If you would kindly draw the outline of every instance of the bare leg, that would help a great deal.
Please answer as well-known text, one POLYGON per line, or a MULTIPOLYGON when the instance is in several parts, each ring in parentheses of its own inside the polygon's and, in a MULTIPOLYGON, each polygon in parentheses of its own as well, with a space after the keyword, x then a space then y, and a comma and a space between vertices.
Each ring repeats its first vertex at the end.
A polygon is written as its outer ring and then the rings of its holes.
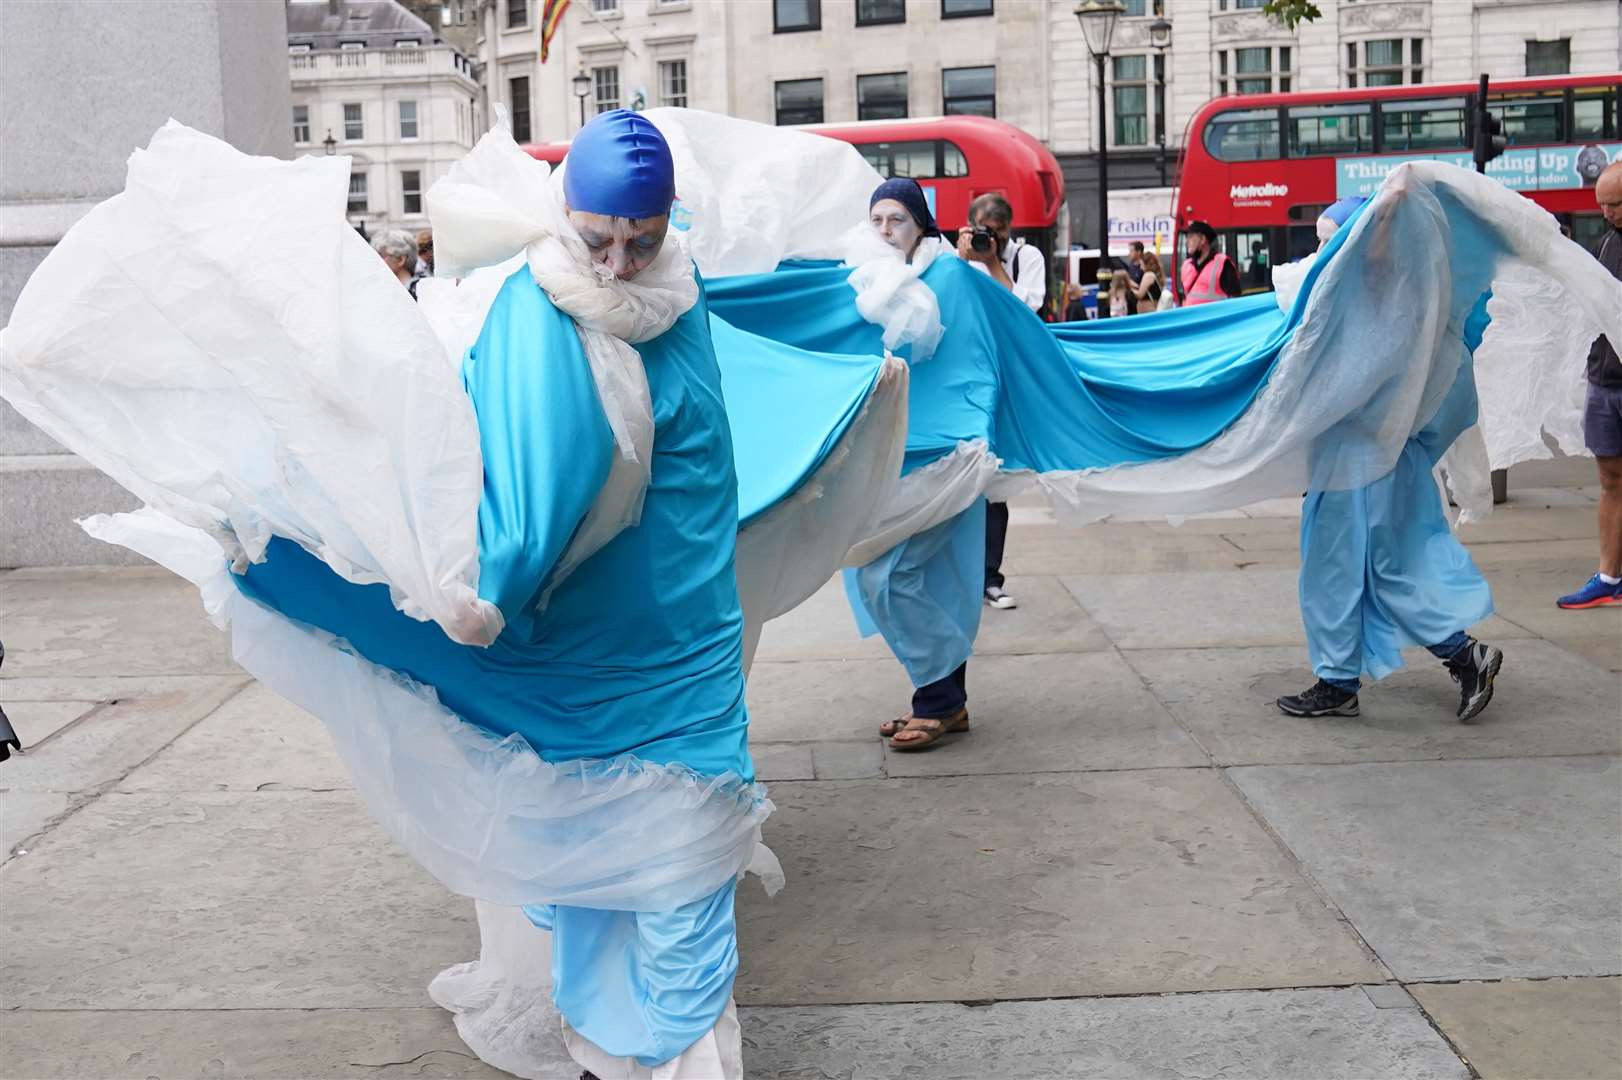
POLYGON ((1602 489, 1599 503, 1598 520, 1600 547, 1600 571, 1611 577, 1622 576, 1622 457, 1596 457, 1602 489))

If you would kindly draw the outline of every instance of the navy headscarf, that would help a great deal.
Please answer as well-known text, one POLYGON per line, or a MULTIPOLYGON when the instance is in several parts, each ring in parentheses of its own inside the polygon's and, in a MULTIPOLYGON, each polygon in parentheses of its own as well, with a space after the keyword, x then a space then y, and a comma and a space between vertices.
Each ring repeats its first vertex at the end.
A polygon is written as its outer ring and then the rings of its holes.
POLYGON ((659 130, 643 115, 623 109, 601 113, 583 126, 570 145, 563 182, 567 205, 574 210, 632 219, 654 218, 669 213, 675 196, 673 159, 668 145, 659 130))
POLYGON ((925 236, 938 236, 939 231, 931 213, 921 186, 915 180, 908 178, 892 178, 885 181, 875 189, 870 200, 870 209, 879 201, 892 199, 906 208, 925 236))

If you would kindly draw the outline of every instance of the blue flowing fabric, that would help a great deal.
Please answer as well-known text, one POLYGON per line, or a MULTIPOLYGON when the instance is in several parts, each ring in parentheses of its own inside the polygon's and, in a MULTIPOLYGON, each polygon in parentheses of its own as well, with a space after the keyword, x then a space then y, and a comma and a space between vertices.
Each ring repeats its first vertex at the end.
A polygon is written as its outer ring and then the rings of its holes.
MULTIPOLYGON (((481 595, 499 605, 508 622, 496 643, 484 649, 453 644, 434 624, 416 621, 395 610, 384 585, 350 585, 292 542, 274 540, 267 559, 237 579, 248 596, 344 639, 362 656, 431 687, 457 716, 499 734, 520 733, 545 760, 612 759, 619 755, 752 781, 741 655, 742 623, 732 559, 739 522, 738 482, 707 312, 699 302, 660 337, 638 346, 651 390, 655 428, 652 468, 640 525, 622 532, 557 586, 543 612, 532 603, 606 477, 613 443, 574 324, 552 305, 524 267, 508 278, 463 366, 464 384, 477 412, 486 473, 480 517, 481 595)), ((554 927, 555 999, 571 1027, 607 1052, 655 1065, 683 1051, 712 1027, 726 1006, 737 965, 732 883, 708 897, 668 912, 630 912, 561 907, 529 909, 532 918, 554 927)), ((769 492, 791 483, 781 475, 757 490, 769 492)))
POLYGON ((1432 420, 1406 443, 1393 471, 1373 483, 1348 491, 1310 491, 1304 501, 1301 531, 1300 606, 1314 672, 1320 678, 1349 684, 1364 674, 1379 680, 1403 667, 1402 648, 1436 645, 1494 612, 1490 587, 1449 525, 1433 470, 1459 435, 1477 421, 1478 406, 1471 355, 1481 342, 1489 320, 1483 295, 1464 326, 1465 354, 1453 386, 1432 420))

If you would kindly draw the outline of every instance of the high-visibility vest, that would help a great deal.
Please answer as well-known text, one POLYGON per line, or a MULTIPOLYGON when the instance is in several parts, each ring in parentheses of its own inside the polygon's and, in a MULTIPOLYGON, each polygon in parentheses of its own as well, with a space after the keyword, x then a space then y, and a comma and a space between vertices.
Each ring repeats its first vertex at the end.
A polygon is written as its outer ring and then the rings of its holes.
POLYGON ((1186 259, 1180 272, 1185 296, 1183 306, 1192 306, 1222 300, 1230 297, 1219 288, 1222 272, 1228 261, 1225 255, 1218 252, 1198 271, 1193 258, 1186 259))

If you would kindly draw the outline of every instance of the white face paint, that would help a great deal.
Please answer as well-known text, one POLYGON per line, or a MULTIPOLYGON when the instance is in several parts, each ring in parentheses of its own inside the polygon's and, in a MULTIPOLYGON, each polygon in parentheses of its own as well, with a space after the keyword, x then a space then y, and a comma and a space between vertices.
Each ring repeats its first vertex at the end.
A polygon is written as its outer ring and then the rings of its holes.
POLYGON ((660 250, 668 229, 669 214, 653 218, 633 219, 569 210, 568 217, 585 242, 593 261, 610 269, 618 280, 629 281, 654 261, 660 250))
POLYGON ((909 261, 924 233, 909 211, 899 201, 884 199, 874 204, 870 211, 870 222, 882 240, 887 244, 899 250, 909 261))

